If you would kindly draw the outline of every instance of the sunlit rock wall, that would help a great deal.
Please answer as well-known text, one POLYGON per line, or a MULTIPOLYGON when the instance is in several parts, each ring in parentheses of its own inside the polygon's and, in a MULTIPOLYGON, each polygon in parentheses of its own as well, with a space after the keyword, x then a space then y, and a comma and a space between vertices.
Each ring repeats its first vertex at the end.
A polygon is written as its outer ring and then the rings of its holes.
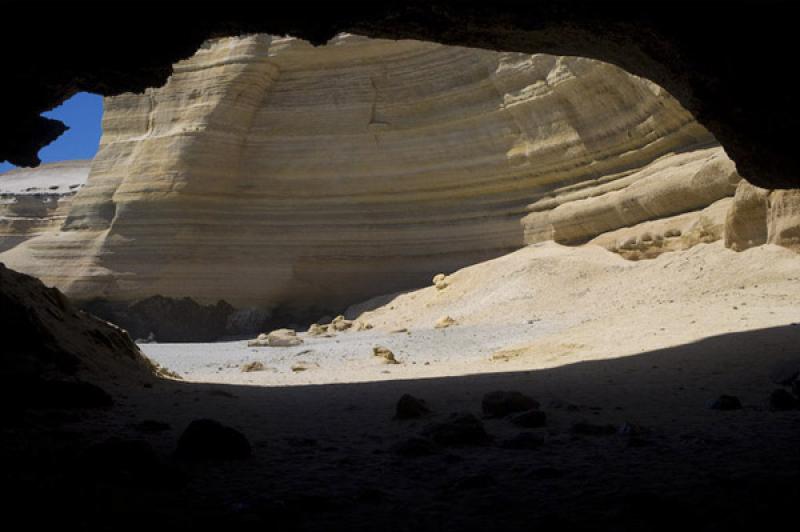
MULTIPOLYGON (((255 35, 209 42, 191 58, 175 65, 173 76, 164 87, 106 99, 101 148, 91 168, 88 184, 75 198, 62 232, 36 237, 0 256, 1 261, 57 286, 74 298, 132 301, 151 296, 190 297, 204 304, 224 300, 237 307, 334 308, 371 296, 429 282, 431 275, 501 255, 534 240, 558 237, 563 228, 572 242, 642 219, 610 216, 591 208, 586 224, 576 222, 583 213, 551 214, 532 224, 545 201, 549 213, 566 210, 564 193, 591 196, 604 189, 631 189, 650 174, 643 170, 674 154, 712 147, 715 140, 660 87, 607 64, 582 58, 502 53, 410 41, 379 41, 344 35, 317 49, 296 39, 255 35)), ((676 213, 701 207, 733 192, 729 164, 719 149, 690 157, 693 168, 711 165, 718 176, 700 180, 714 190, 685 197, 682 191, 657 201, 662 212, 676 213)))

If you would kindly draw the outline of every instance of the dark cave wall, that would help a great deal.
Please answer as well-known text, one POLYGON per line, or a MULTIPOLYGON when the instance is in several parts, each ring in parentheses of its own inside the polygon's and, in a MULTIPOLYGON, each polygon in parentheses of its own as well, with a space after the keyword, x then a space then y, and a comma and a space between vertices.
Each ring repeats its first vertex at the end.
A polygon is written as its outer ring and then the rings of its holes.
POLYGON ((632 1, 596 2, 590 0, 486 1, 411 0, 375 3, 367 6, 346 0, 323 7, 269 2, 225 2, 215 6, 182 4, 177 6, 144 2, 129 8, 100 9, 90 6, 57 7, 22 4, 5 14, 5 29, 0 35, 5 69, 0 91, 0 106, 4 119, 0 128, 0 159, 20 165, 38 165, 37 151, 64 131, 61 123, 38 116, 80 90, 109 95, 163 85, 174 61, 189 56, 207 37, 256 32, 290 34, 320 43, 343 31, 384 38, 409 38, 493 49, 584 56, 611 62, 635 74, 649 78, 667 89, 715 135, 736 162, 740 173, 751 182, 765 188, 795 188, 800 186, 800 164, 790 145, 799 117, 784 79, 791 74, 794 50, 794 19, 789 1, 677 2, 656 5, 632 1))

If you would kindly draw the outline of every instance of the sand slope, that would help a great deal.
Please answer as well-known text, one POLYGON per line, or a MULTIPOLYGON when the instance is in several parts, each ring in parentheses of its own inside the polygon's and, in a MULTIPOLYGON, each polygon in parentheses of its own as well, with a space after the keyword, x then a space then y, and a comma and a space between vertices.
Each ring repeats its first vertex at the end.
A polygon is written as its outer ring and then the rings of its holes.
POLYGON ((725 249, 721 242, 663 255, 651 261, 630 262, 598 246, 568 247, 549 242, 526 247, 503 257, 457 271, 447 277, 448 287, 441 291, 433 287, 375 299, 350 308, 346 314, 374 325, 370 331, 339 333, 332 337, 312 337, 302 333, 303 345, 283 348, 248 348, 245 341, 210 344, 152 344, 141 346, 149 356, 194 381, 278 385, 363 381, 459 375, 485 372, 548 368, 581 361, 615 358, 683 344, 725 333, 786 325, 800 320, 800 256, 779 246, 762 246, 740 253, 725 249), (402 364, 388 366, 380 363, 370 353, 377 344, 393 350, 402 364), (243 374, 238 367, 254 359, 265 363, 267 371, 243 374), (435 321, 448 315, 457 323, 445 329, 435 329, 435 321), (311 369, 297 373, 290 368, 299 362, 311 363, 311 369), (404 328, 409 331, 400 333, 390 331, 404 328))

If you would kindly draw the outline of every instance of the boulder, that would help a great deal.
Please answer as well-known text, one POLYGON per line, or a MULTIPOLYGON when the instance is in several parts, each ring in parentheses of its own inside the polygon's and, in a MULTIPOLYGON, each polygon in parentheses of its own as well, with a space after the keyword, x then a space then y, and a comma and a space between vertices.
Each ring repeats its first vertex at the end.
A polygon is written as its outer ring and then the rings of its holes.
POLYGON ((768 403, 771 411, 781 411, 794 410, 800 408, 800 401, 786 389, 780 388, 774 390, 770 395, 768 403))
POLYGON ((260 361, 252 361, 244 364, 240 367, 241 372, 253 372, 264 371, 266 368, 264 364, 260 361))
POLYGON ((417 398, 409 394, 405 394, 397 401, 395 419, 401 420, 414 419, 421 417, 431 412, 426 403, 423 399, 417 398))
POLYGON ((302 344, 303 342, 302 338, 298 337, 293 329, 284 328, 275 330, 267 334, 261 334, 254 340, 248 341, 248 347, 290 347, 302 344))
POLYGON ((517 426, 527 428, 536 428, 546 426, 546 413, 537 409, 533 409, 517 415, 511 418, 511 423, 517 426))
POLYGON ((435 324, 434 327, 438 329, 446 328, 456 324, 456 320, 449 316, 445 316, 438 319, 435 324))
POLYGON ((191 422, 179 438, 176 453, 178 458, 190 461, 207 461, 241 459, 248 458, 252 453, 250 444, 245 436, 240 432, 211 419, 199 419, 191 422))
POLYGON ((727 214, 725 223, 724 238, 725 246, 736 251, 741 251, 764 244, 767 240, 767 216, 769 208, 769 190, 759 188, 752 185, 745 180, 741 180, 737 186, 733 203, 727 214))
POLYGON ((500 445, 502 448, 514 450, 531 450, 540 447, 544 442, 543 436, 530 432, 522 432, 507 440, 503 441, 500 445))
POLYGON ((424 430, 423 434, 431 439, 436 443, 443 446, 460 446, 481 445, 487 443, 490 438, 484 427, 482 422, 473 415, 469 413, 459 413, 451 416, 451 418, 444 422, 431 425, 424 430))
POLYGON ((737 410, 742 409, 742 405, 738 397, 734 396, 726 395, 721 395, 716 399, 710 402, 709 408, 716 410, 728 411, 733 410, 737 410))
POLYGON ((389 349, 385 347, 381 346, 374 346, 373 349, 373 356, 380 358, 383 363, 392 364, 399 364, 393 352, 389 349))
POLYGON ((535 400, 517 391, 495 391, 485 394, 482 400, 482 409, 485 415, 492 417, 503 417, 510 414, 539 408, 539 403, 535 400))
POLYGON ((590 436, 602 436, 617 434, 617 429, 614 425, 608 424, 597 424, 585 421, 579 421, 573 425, 571 430, 575 435, 590 436))

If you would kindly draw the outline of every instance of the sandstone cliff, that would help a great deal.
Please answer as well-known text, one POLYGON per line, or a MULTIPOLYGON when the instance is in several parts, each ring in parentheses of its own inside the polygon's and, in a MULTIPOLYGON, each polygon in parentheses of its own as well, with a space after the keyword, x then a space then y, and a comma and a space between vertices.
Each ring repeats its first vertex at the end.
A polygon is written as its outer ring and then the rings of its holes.
POLYGON ((19 168, 0 174, 0 252, 7 250, 30 238, 48 232, 58 231, 63 223, 69 211, 73 197, 86 181, 89 171, 91 161, 80 160, 45 164, 33 169, 19 168))
MULTIPOLYGON (((616 189, 647 178, 645 168, 661 156, 712 144, 714 139, 661 88, 612 66, 588 59, 492 52, 410 41, 379 41, 344 35, 317 49, 296 39, 257 35, 209 42, 191 58, 175 65, 174 74, 163 88, 107 99, 100 150, 92 165, 89 181, 75 199, 62 232, 35 238, 4 254, 4 261, 59 287, 78 300, 132 301, 151 296, 190 297, 204 304, 224 300, 238 307, 336 307, 370 296, 425 283, 432 274, 498 256, 525 244, 520 221, 532 199, 566 191, 579 196, 589 182, 616 189)), ((662 211, 673 213, 703 206, 717 197, 720 186, 712 179, 713 192, 694 194, 687 203, 679 192, 659 202, 662 211)), ((709 163, 727 183, 729 167, 709 153, 691 159, 695 166, 709 163)), ((632 221, 626 218, 599 224, 604 231, 632 221)), ((591 235, 569 229, 583 239, 591 235)))

